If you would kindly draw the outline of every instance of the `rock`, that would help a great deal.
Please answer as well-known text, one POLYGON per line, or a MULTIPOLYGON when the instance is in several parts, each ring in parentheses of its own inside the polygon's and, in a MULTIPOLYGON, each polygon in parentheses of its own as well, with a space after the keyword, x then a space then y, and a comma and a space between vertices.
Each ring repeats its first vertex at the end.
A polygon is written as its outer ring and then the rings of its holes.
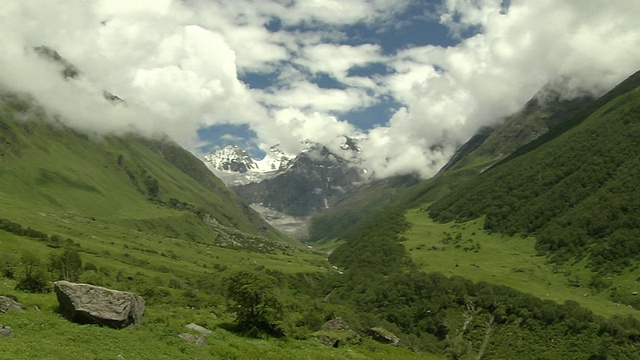
POLYGON ((4 313, 12 311, 24 311, 20 304, 11 298, 3 296, 0 296, 0 313, 4 313))
POLYGON ((140 322, 145 309, 145 302, 143 298, 133 293, 114 290, 102 287, 86 284, 78 284, 65 281, 56 281, 53 286, 60 306, 60 311, 64 317, 71 321, 82 324, 96 324, 117 329, 136 324, 140 322))
POLYGON ((326 322, 322 327, 322 329, 327 330, 334 331, 341 330, 345 330, 349 329, 349 325, 344 320, 339 317, 334 319, 333 319, 326 322))
POLYGON ((0 324, 0 337, 11 337, 13 336, 13 332, 11 327, 7 326, 2 326, 4 325, 0 324))
POLYGON ((379 342, 396 346, 400 345, 400 339, 392 333, 382 328, 377 327, 375 328, 370 328, 366 330, 365 329, 365 333, 373 339, 379 342))
POLYGON ((203 336, 199 336, 187 333, 182 333, 178 335, 178 336, 186 342, 192 344, 199 346, 202 346, 207 344, 206 340, 203 336))
POLYGON ((204 336, 210 335, 213 332, 201 326, 194 323, 191 323, 185 326, 186 328, 197 332, 204 336))
POLYGON ((22 307, 18 302, 11 298, 10 297, 0 296, 0 313, 4 313, 13 311, 17 311, 21 312, 25 310, 22 307))
POLYGON ((317 339, 323 344, 327 346, 337 348, 339 347, 340 339, 323 334, 321 334, 316 336, 317 339))

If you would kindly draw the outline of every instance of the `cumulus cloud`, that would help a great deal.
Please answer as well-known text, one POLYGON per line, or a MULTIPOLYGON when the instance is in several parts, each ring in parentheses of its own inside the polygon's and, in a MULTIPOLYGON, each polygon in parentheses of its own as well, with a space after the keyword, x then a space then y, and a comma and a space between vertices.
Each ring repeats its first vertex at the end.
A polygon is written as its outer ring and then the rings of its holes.
POLYGON ((0 50, 0 85, 31 94, 70 125, 92 132, 141 131, 147 133, 164 132, 195 152, 197 146, 209 140, 197 138, 197 129, 220 124, 247 125, 257 136, 250 141, 265 148, 278 142, 291 152, 299 148, 301 139, 321 142, 337 150, 343 135, 361 134, 365 163, 377 178, 413 172, 425 177, 433 175, 460 145, 482 126, 494 124, 518 109, 542 87, 563 78, 562 90, 567 97, 587 91, 598 95, 640 68, 640 32, 635 14, 640 13, 640 2, 612 0, 605 5, 596 0, 516 0, 444 0, 428 18, 435 18, 460 40, 456 46, 400 46, 394 51, 381 51, 381 44, 361 39, 355 43, 346 29, 355 25, 381 34, 404 21, 401 16, 409 6, 418 7, 422 0, 264 0, 203 0, 93 1, 71 0, 46 4, 37 0, 8 0, 0 3, 0 29, 3 39, 0 50), (58 76, 56 65, 44 61, 28 49, 43 44, 52 47, 80 69, 84 75, 76 81, 65 81, 58 76), (349 122, 349 113, 380 105, 390 98, 394 104, 390 117, 372 128, 359 129, 349 122), (114 106, 101 97, 104 88, 127 100, 127 106, 114 106), (247 78, 259 73, 270 81, 254 89, 247 78), (361 70, 373 65, 383 67, 386 71, 370 72, 361 70), (325 77, 333 83, 327 87, 318 80, 325 77))
POLYGON ((640 4, 626 1, 614 1, 604 6, 596 1, 514 1, 506 12, 501 1, 483 0, 478 1, 448 0, 443 3, 444 11, 440 20, 456 33, 473 28, 479 32, 454 47, 445 48, 429 46, 406 49, 388 61, 396 72, 388 77, 386 83, 392 95, 404 106, 394 114, 386 126, 371 131, 369 165, 382 176, 411 171, 426 177, 434 174, 447 160, 456 148, 483 125, 491 125, 517 110, 543 86, 560 78, 569 79, 561 89, 567 97, 586 92, 599 95, 640 68, 640 29, 635 24, 634 14, 640 10, 640 4), (411 157, 393 153, 393 148, 402 142, 410 144, 407 151, 414 153, 411 157))

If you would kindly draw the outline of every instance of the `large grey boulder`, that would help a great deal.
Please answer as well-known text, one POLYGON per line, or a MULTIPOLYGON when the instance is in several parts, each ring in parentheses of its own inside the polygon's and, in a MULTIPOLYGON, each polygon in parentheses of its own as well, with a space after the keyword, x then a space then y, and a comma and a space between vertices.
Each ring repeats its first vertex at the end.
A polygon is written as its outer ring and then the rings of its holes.
POLYGON ((72 283, 67 281, 56 281, 53 286, 60 306, 60 311, 64 317, 71 321, 82 324, 96 324, 118 329, 139 323, 145 310, 145 302, 143 298, 133 293, 114 290, 93 285, 72 283))
POLYGON ((2 296, 0 296, 0 313, 3 313, 13 311, 23 311, 23 309, 19 303, 12 299, 8 297, 2 296))

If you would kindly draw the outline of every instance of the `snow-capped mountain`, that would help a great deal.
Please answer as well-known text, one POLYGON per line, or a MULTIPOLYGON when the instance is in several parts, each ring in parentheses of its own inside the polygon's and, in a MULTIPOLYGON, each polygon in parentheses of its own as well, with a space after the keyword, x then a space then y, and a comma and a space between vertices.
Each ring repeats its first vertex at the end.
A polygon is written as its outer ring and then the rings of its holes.
POLYGON ((284 153, 277 145, 272 146, 263 159, 258 160, 251 157, 247 152, 235 145, 229 145, 204 156, 205 163, 210 169, 213 172, 230 187, 257 182, 272 178, 289 167, 291 162, 296 155, 284 153))
POLYGON ((245 173, 251 170, 258 170, 259 168, 258 164, 253 160, 247 152, 234 145, 231 145, 217 150, 210 154, 205 155, 205 159, 210 165, 212 167, 218 170, 223 171, 237 173, 245 173))
POLYGON ((227 184, 230 188, 262 214, 268 222, 285 232, 292 234, 302 228, 311 215, 329 208, 353 191, 366 180, 367 171, 361 167, 360 147, 357 139, 345 137, 344 142, 334 151, 321 144, 305 141, 299 154, 295 155, 283 152, 278 145, 272 146, 263 159, 259 160, 253 159, 243 150, 236 146, 228 146, 205 156, 205 162, 213 172, 227 184))
POLYGON ((285 170, 281 171, 272 178, 256 183, 252 183, 231 187, 239 196, 251 204, 258 204, 291 216, 308 216, 328 208, 332 206, 358 186, 364 182, 365 171, 355 163, 333 152, 321 144, 314 144, 294 158, 285 170))
POLYGON ((295 158, 295 155, 286 153, 280 149, 279 145, 275 145, 270 147, 269 151, 268 151, 263 159, 256 162, 258 165, 258 169, 263 172, 276 172, 287 169, 291 165, 291 161, 295 158))

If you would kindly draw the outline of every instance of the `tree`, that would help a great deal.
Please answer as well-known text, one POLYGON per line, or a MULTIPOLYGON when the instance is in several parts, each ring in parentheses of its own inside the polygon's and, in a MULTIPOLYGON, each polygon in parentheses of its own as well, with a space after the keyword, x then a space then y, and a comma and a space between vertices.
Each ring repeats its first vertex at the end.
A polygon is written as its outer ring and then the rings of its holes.
POLYGON ((13 256, 8 253, 4 252, 0 254, 0 275, 10 279, 14 279, 16 272, 16 262, 13 256))
POLYGON ((283 335, 277 324, 283 317, 283 306, 277 293, 276 281, 271 277, 261 273, 250 271, 238 271, 225 279, 225 283, 226 295, 231 302, 230 310, 237 314, 236 322, 238 329, 247 333, 256 335, 263 333, 279 336, 283 335))
POLYGON ((27 251, 22 253, 20 260, 20 265, 22 272, 15 289, 30 292, 46 292, 48 289, 48 283, 40 259, 30 252, 27 251))
POLYGON ((77 250, 71 249, 66 249, 58 256, 52 256, 50 263, 51 269, 57 272, 58 278, 63 279, 69 281, 77 281, 79 277, 82 270, 82 263, 81 259, 77 250))

